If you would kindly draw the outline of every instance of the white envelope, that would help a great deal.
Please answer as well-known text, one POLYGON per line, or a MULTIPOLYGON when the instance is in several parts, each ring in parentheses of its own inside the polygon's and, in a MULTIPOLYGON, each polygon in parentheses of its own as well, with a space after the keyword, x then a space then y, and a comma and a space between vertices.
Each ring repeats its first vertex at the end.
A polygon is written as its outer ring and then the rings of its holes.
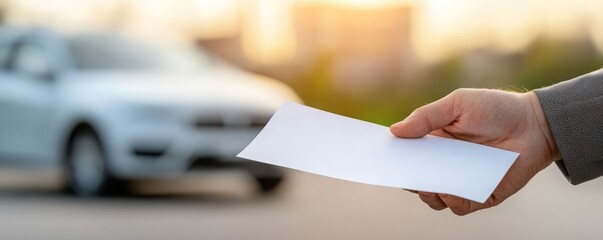
POLYGON ((242 158, 350 181, 369 184, 430 192, 450 194, 481 203, 485 202, 518 156, 518 153, 462 141, 429 135, 418 139, 403 139, 393 136, 387 127, 342 116, 287 101, 274 115, 257 137, 237 156, 242 158))

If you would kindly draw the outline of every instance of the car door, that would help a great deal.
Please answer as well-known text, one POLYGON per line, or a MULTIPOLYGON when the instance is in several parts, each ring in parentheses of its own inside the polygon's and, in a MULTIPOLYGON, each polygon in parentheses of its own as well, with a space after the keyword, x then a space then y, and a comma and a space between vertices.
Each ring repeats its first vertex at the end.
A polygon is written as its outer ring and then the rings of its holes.
POLYGON ((0 152, 12 156, 22 157, 26 159, 42 159, 47 155, 49 148, 50 121, 52 116, 52 92, 54 84, 48 51, 42 42, 34 39, 23 39, 13 46, 7 63, 0 77, 0 152))

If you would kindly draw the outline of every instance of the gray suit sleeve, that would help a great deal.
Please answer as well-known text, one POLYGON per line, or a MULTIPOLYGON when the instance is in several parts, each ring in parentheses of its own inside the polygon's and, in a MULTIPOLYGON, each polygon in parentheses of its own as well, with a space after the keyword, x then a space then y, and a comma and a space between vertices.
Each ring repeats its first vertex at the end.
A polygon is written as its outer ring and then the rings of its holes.
POLYGON ((563 159, 555 161, 563 173, 572 184, 579 184, 593 179, 603 175, 603 69, 551 86, 535 90, 540 102, 556 143, 563 159))

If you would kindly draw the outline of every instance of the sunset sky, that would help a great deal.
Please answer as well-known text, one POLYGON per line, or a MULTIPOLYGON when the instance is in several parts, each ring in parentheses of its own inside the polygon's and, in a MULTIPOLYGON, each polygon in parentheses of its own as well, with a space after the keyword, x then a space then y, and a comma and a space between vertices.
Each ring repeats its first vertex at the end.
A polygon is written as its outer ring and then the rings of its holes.
POLYGON ((557 1, 537 0, 510 1, 500 0, 481 1, 477 0, 275 0, 192 0, 186 1, 152 0, 55 0, 49 5, 47 1, 33 0, 3 0, 3 5, 9 9, 8 21, 19 23, 42 23, 55 22, 65 28, 94 24, 106 25, 119 20, 127 20, 131 29, 143 32, 162 32, 171 31, 178 35, 212 38, 241 34, 245 51, 252 59, 269 64, 291 58, 295 53, 295 32, 293 28, 293 8, 301 6, 328 5, 338 7, 367 9, 409 6, 413 8, 411 40, 413 48, 420 58, 426 62, 437 61, 456 52, 481 47, 490 47, 505 52, 512 52, 521 50, 539 35, 544 34, 552 38, 569 39, 576 37, 591 37, 599 49, 603 51, 603 19, 596 11, 603 6, 603 2, 595 0, 561 0, 557 1), (114 10, 125 6, 131 13, 125 16, 114 10))

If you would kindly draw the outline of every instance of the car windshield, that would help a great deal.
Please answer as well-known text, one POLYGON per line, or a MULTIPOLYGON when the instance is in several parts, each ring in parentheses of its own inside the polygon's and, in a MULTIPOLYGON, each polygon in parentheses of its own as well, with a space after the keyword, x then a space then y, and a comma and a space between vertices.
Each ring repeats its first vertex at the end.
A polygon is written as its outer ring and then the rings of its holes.
POLYGON ((82 35, 68 39, 68 47, 73 59, 75 67, 82 70, 155 70, 178 71, 198 71, 208 66, 217 62, 214 58, 200 49, 176 45, 172 46, 154 45, 139 41, 134 41, 117 34, 93 34, 89 35, 82 35))

